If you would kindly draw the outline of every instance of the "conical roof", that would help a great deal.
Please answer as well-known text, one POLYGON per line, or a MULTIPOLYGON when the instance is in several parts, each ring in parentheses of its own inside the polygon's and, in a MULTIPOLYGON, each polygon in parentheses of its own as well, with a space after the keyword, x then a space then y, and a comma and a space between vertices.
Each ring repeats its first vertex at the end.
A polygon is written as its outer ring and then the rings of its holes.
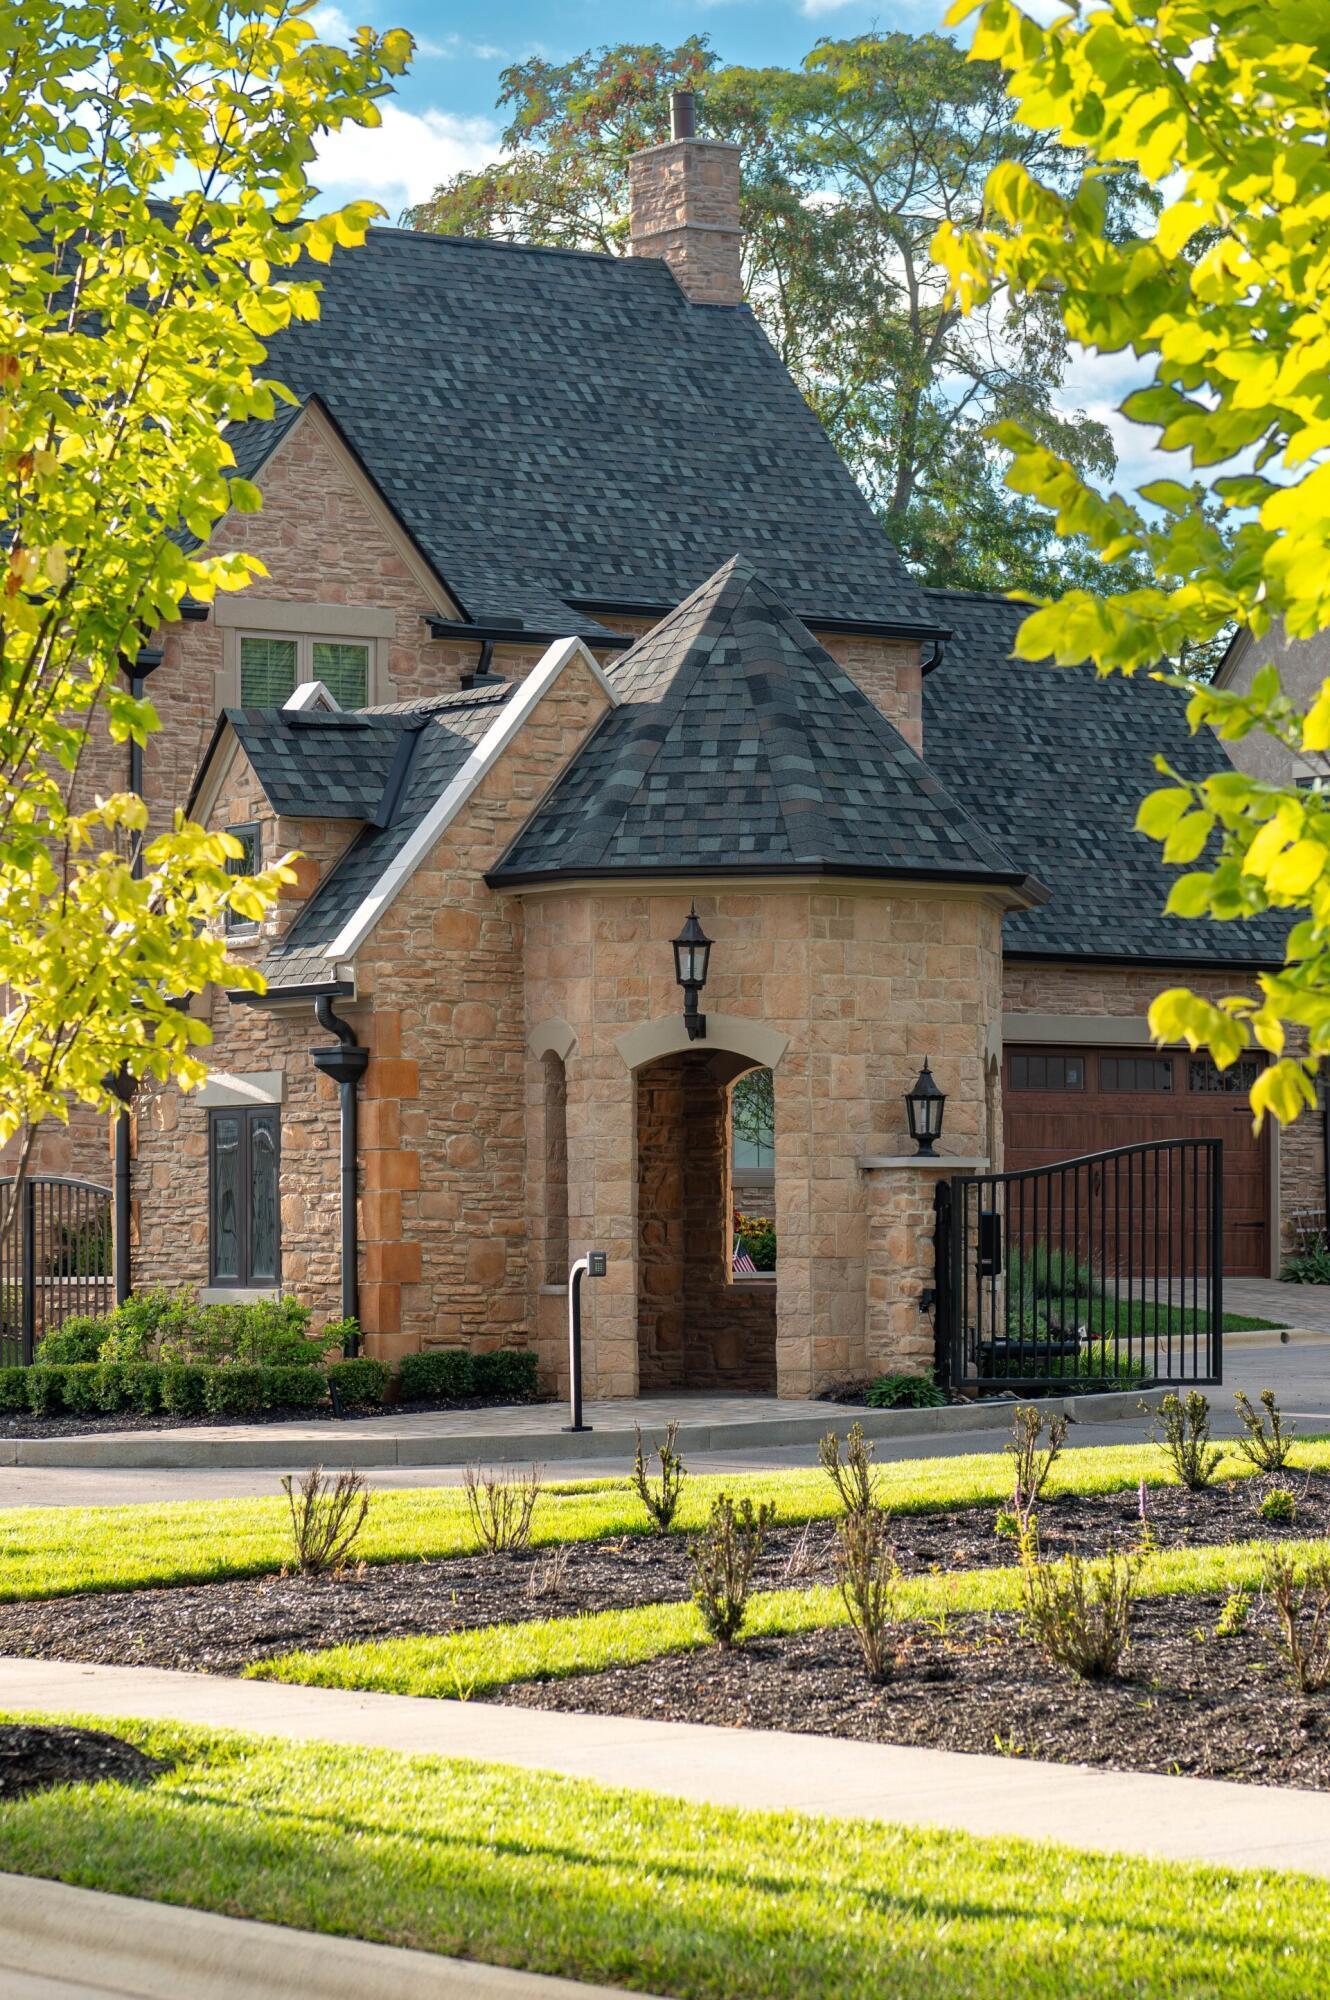
POLYGON ((753 871, 879 875, 1028 886, 1028 877, 968 813, 747 561, 737 555, 607 670, 619 701, 532 816, 488 879, 508 885, 560 876, 753 871))

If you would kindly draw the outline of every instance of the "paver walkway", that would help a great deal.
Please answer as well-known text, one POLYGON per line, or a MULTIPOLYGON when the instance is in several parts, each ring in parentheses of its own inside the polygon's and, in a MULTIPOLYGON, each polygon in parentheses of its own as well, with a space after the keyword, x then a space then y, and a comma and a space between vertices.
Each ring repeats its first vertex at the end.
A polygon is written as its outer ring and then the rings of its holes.
POLYGON ((620 1990, 492 1967, 415 1951, 289 1929, 0 1872, 0 1991, 6 2000, 184 2000, 378 2000, 565 2000, 627 2000, 620 1990))
POLYGON ((288 1686, 152 1669, 119 1668, 0 1657, 0 1708, 172 1720, 284 1737, 466 1758, 564 1774, 700 1802, 953 1829, 979 1835, 1046 1839, 1079 1848, 1234 1866, 1275 1867, 1330 1877, 1330 1793, 1117 1772, 804 1735, 535 1711, 517 1707, 288 1686))

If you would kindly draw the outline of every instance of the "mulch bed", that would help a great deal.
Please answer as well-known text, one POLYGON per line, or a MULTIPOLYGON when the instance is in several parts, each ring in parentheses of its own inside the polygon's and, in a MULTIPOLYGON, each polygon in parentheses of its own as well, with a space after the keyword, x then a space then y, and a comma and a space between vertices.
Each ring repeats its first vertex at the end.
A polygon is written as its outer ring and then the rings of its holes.
MULTIPOLYGON (((101 1593, 0 1605, 0 1654, 236 1672, 250 1661, 290 1650, 400 1634, 434 1633, 688 1598, 691 1586, 686 1537, 638 1535, 495 1559, 479 1556, 370 1565, 318 1580, 293 1575, 101 1593)), ((1157 1544, 1167 1547, 1330 1533, 1330 1474, 1288 1476, 1298 1500, 1297 1518, 1289 1528, 1268 1528, 1255 1513, 1261 1484, 1245 1480, 1197 1496, 1176 1488, 1147 1490, 1146 1511, 1157 1544)), ((1012 1564, 1015 1544, 994 1534, 991 1507, 894 1518, 891 1529, 897 1560, 906 1573, 1012 1564)), ((1140 1529, 1137 1495, 1130 1493, 1048 1499, 1040 1517, 1041 1544, 1049 1555, 1074 1547, 1088 1554, 1133 1541, 1140 1529)), ((754 1589, 801 1588, 834 1582, 832 1522, 772 1530, 755 1573, 754 1589)))
POLYGON ((1246 1634, 1228 1639, 1213 1636, 1223 1599, 1214 1596, 1142 1600, 1133 1611, 1132 1642, 1120 1680, 1089 1684, 1046 1662, 1009 1614, 954 1619, 945 1636, 911 1625, 894 1679, 881 1687, 868 1683, 852 1633, 842 1629, 752 1640, 728 1655, 716 1649, 544 1684, 525 1684, 490 1698, 525 1707, 826 1735, 886 1743, 1315 1789, 1330 1789, 1330 1692, 1304 1696, 1288 1686, 1268 1639, 1265 1607, 1254 1607, 1246 1634))
POLYGON ((0 1724, 0 1799, 12 1799, 24 1794, 70 1784, 110 1782, 143 1786, 170 1767, 163 1761, 152 1758, 134 1746, 104 1732, 69 1726, 0 1724))
POLYGON ((197 1428, 227 1429, 237 1426, 324 1423, 333 1424, 349 1419, 390 1419, 406 1415, 434 1412, 507 1408, 553 1401, 547 1395, 415 1400, 403 1400, 385 1405, 346 1409, 341 1419, 326 1405, 308 1409, 259 1411, 228 1423, 226 1419, 205 1414, 196 1416, 166 1414, 146 1415, 127 1411, 98 1416, 9 1414, 0 1416, 0 1438, 50 1438, 121 1432, 160 1431, 197 1428))

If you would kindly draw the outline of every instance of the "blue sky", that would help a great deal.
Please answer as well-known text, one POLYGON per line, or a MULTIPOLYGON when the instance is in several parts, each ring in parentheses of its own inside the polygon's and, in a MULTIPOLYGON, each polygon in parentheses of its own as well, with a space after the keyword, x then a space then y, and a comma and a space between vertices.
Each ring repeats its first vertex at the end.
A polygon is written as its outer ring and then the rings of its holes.
MULTIPOLYGON (((320 33, 337 40, 358 23, 408 28, 419 45, 412 69, 383 109, 383 125, 373 132, 350 130, 330 137, 321 148, 317 178, 330 200, 373 197, 396 223, 402 208, 456 172, 473 169, 497 154, 504 118, 496 109, 500 72, 507 64, 535 53, 563 61, 588 48, 626 40, 675 44, 693 33, 706 33, 723 60, 794 65, 821 37, 900 28, 915 32, 940 29, 948 0, 892 0, 873 6, 857 0, 634 0, 575 0, 557 7, 534 0, 455 0, 446 8, 429 0, 322 0, 315 17, 320 33)), ((1120 451, 1119 482, 1132 483, 1178 469, 1149 450, 1149 438, 1121 418, 1116 405, 1140 377, 1131 357, 1078 357, 1062 398, 1067 408, 1082 408, 1110 426, 1120 451)))

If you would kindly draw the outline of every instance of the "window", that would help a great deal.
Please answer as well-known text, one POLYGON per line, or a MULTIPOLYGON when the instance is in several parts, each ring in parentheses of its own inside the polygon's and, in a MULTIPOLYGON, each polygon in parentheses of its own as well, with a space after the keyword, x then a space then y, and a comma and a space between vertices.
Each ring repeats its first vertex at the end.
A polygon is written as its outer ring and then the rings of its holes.
POLYGON ((774 1143, 773 1077, 771 1070, 763 1068, 749 1071, 735 1082, 731 1098, 732 1134, 732 1161, 735 1171, 774 1169, 775 1158, 774 1143))
POLYGON ((1102 1057, 1100 1061, 1100 1088, 1107 1092, 1172 1092, 1174 1080, 1174 1066, 1171 1057, 1133 1056, 1102 1057))
POLYGON ((1255 1083, 1261 1071, 1262 1065, 1259 1058, 1250 1056, 1238 1059, 1226 1069, 1221 1071, 1208 1056, 1195 1056, 1188 1059, 1188 1089, 1193 1092, 1233 1095, 1248 1093, 1255 1083))
POLYGON ((361 709, 369 699, 369 642, 337 641, 298 637, 240 636, 240 705, 244 708, 279 707, 285 703, 300 683, 321 680, 338 704, 345 709, 361 709))
POLYGON ((1009 1086, 1016 1090, 1083 1090, 1085 1077, 1083 1057, 1057 1052, 1031 1052, 1012 1052, 1009 1062, 1009 1086))
MULTIPOLYGON (((226 831, 242 845, 243 855, 228 860, 228 873, 232 876, 253 875, 261 869, 261 832, 257 823, 229 826, 226 831)), ((228 908, 224 925, 229 935, 253 935, 258 927, 254 920, 228 908)))
POLYGON ((209 1112, 210 1230, 209 1282, 216 1287, 276 1286, 280 1279, 279 1168, 279 1113, 274 1107, 213 1109, 209 1112))

